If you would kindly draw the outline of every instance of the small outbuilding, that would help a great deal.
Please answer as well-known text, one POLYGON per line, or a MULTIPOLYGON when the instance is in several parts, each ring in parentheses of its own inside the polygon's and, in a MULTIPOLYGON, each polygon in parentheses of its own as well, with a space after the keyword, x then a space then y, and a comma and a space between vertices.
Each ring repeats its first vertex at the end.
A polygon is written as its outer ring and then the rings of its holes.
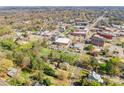
POLYGON ((92 81, 93 80, 95 80, 99 82, 99 83, 103 83, 104 82, 100 75, 95 72, 96 71, 91 71, 88 77, 88 79, 92 81))

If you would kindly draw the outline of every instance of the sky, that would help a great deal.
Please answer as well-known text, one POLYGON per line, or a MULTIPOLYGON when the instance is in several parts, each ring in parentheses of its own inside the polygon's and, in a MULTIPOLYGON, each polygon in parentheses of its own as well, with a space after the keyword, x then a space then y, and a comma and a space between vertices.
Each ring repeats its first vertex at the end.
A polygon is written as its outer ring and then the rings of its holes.
POLYGON ((0 6, 124 6, 124 0, 0 0, 0 6))

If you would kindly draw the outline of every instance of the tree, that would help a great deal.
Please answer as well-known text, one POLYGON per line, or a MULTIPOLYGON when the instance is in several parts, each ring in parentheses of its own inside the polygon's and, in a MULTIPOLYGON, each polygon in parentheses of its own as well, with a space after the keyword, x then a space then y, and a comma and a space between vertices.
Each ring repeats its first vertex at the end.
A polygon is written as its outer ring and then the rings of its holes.
POLYGON ((91 56, 89 55, 82 55, 81 62, 82 66, 83 66, 88 69, 91 69, 92 68, 91 63, 91 56))
POLYGON ((105 49, 101 51, 102 55, 103 55, 107 56, 109 51, 106 47, 105 49))
POLYGON ((22 68, 26 68, 30 63, 30 57, 27 56, 23 58, 21 66, 22 68))
POLYGON ((15 48, 16 46, 16 45, 12 39, 13 38, 8 38, 10 39, 5 39, 1 41, 0 42, 1 46, 6 49, 11 50, 15 48))
POLYGON ((99 72, 103 74, 106 74, 106 63, 102 64, 100 64, 99 68, 100 66, 99 71, 99 72))
POLYGON ((13 61, 8 59, 3 58, 3 59, 0 60, 0 71, 5 71, 10 68, 14 66, 13 61))
POLYGON ((112 75, 112 76, 115 75, 119 75, 120 74, 120 70, 119 65, 120 59, 118 58, 111 58, 106 64, 106 68, 107 74, 112 75))
POLYGON ((22 62, 22 58, 23 59, 25 55, 24 56, 24 52, 20 51, 14 51, 13 57, 16 64, 17 65, 19 65, 20 66, 22 62))
POLYGON ((44 73, 48 75, 53 76, 55 77, 56 75, 54 70, 48 66, 43 69, 44 73))
POLYGON ((105 78, 103 78, 105 83, 105 85, 110 86, 118 86, 120 84, 117 84, 109 79, 105 78))
POLYGON ((50 80, 47 78, 43 80, 43 84, 47 86, 50 86, 52 84, 50 80))
POLYGON ((34 58, 33 56, 31 64, 31 69, 34 70, 42 70, 43 68, 43 64, 44 64, 42 60, 37 60, 35 56, 34 58))
POLYGON ((99 67, 99 65, 97 59, 96 60, 93 56, 91 59, 91 65, 94 71, 95 69, 96 73, 99 67))
POLYGON ((63 71, 59 71, 57 77, 58 79, 62 80, 66 80, 68 78, 68 74, 63 71))
POLYGON ((90 86, 100 86, 102 85, 98 82, 94 80, 92 81, 90 86))
POLYGON ((74 83, 74 85, 79 86, 91 86, 91 83, 87 78, 83 77, 82 79, 82 77, 74 83))
POLYGON ((89 45, 83 49, 90 51, 88 52, 92 52, 92 51, 94 48, 95 47, 91 44, 89 45))
POLYGON ((2 25, 1 27, 0 25, 0 36, 7 34, 12 33, 12 28, 9 26, 2 25))
POLYGON ((68 53, 61 52, 60 55, 60 60, 63 61, 67 62, 71 65, 75 65, 76 61, 80 60, 79 59, 78 55, 70 54, 66 54, 68 53))
POLYGON ((9 84, 16 86, 28 85, 29 81, 30 80, 23 78, 25 77, 20 76, 17 78, 11 78, 8 80, 9 84))
POLYGON ((36 70, 34 71, 33 72, 31 78, 34 80, 39 81, 39 83, 43 83, 44 75, 42 70, 36 70))
POLYGON ((43 47, 47 48, 48 46, 47 42, 44 37, 43 40, 41 43, 42 47, 43 47))

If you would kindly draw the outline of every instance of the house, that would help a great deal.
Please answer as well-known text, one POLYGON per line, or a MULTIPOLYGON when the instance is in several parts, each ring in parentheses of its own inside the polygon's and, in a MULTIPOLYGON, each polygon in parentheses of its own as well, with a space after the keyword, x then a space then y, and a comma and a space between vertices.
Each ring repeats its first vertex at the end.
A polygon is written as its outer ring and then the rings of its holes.
POLYGON ((110 27, 112 28, 108 27, 104 27, 103 29, 106 31, 113 32, 117 31, 115 30, 117 29, 110 27))
POLYGON ((43 36, 48 38, 52 38, 51 37, 53 33, 48 31, 44 31, 44 32, 40 34, 43 36))
POLYGON ((118 31, 118 36, 123 37, 124 37, 124 31, 120 31, 119 33, 118 31))
POLYGON ((111 54, 113 55, 111 56, 122 58, 124 58, 124 49, 122 47, 115 45, 110 45, 108 49, 109 50, 108 53, 111 54))
POLYGON ((58 35, 52 35, 51 37, 51 41, 55 41, 58 37, 58 35))
POLYGON ((102 47, 104 46, 104 38, 98 35, 94 35, 91 39, 91 43, 94 45, 102 47))
POLYGON ((104 83, 103 78, 102 80, 101 75, 97 74, 95 71, 91 71, 89 75, 88 74, 88 78, 90 81, 95 80, 99 82, 100 83, 104 83))
POLYGON ((59 29, 59 30, 62 34, 66 29, 66 26, 60 26, 59 29))
POLYGON ((97 34, 107 39, 113 39, 111 38, 116 37, 116 33, 118 33, 117 30, 117 29, 110 27, 112 28, 103 26, 101 28, 100 26, 98 30, 97 28, 97 34))
POLYGON ((75 45, 74 43, 74 48, 82 50, 81 49, 83 45, 82 44, 82 43, 76 43, 75 45))
POLYGON ((85 44, 91 44, 91 39, 86 39, 85 42, 85 44))
POLYGON ((79 21, 80 22, 75 22, 74 27, 78 29, 83 29, 89 24, 87 22, 83 22, 79 21))
POLYGON ((112 24, 112 27, 116 28, 121 30, 124 29, 124 26, 122 25, 112 24))
POLYGON ((11 77, 14 77, 19 71, 19 70, 15 68, 12 68, 8 70, 7 75, 11 77))
POLYGON ((112 39, 114 35, 113 34, 112 32, 108 32, 104 31, 104 33, 102 30, 101 32, 97 32, 97 34, 107 39, 112 39))
POLYGON ((69 33, 74 36, 83 36, 85 39, 87 32, 84 30, 79 30, 69 33))

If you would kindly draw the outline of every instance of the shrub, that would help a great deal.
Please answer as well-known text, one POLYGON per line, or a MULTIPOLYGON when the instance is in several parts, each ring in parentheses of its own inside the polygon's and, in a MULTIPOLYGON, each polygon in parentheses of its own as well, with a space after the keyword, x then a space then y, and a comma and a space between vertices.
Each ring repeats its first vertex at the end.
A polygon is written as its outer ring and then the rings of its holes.
POLYGON ((43 69, 45 74, 46 74, 50 76, 54 76, 55 78, 56 75, 54 70, 48 66, 43 69))

